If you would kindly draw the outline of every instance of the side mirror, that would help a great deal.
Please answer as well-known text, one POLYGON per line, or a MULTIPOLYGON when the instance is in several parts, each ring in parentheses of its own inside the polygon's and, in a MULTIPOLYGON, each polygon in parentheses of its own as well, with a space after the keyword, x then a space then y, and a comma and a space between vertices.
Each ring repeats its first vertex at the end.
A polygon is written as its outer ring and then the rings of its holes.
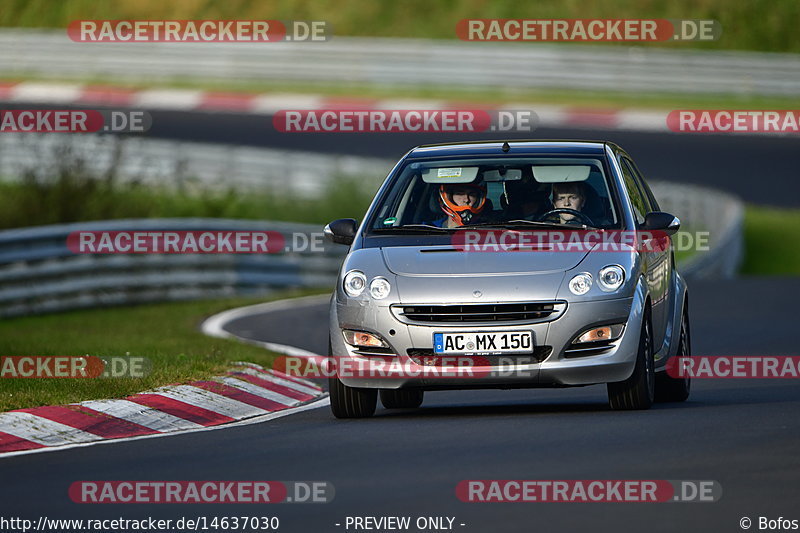
POLYGON ((326 225, 323 231, 324 234, 327 239, 334 243, 348 245, 352 244, 358 227, 357 220, 347 218, 345 219, 338 219, 326 225))
POLYGON ((663 232, 667 235, 673 235, 681 228, 681 222, 679 218, 671 214, 663 212, 651 212, 646 215, 644 223, 641 229, 648 231, 659 231, 663 232))

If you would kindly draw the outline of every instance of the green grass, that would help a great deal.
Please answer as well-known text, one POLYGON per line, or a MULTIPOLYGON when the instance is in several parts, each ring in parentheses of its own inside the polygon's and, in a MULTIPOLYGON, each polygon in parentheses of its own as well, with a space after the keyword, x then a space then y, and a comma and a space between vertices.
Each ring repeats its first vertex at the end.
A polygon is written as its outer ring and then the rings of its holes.
POLYGON ((746 210, 744 230, 745 256, 741 272, 745 274, 772 275, 800 275, 800 209, 783 209, 754 206, 748 206, 746 210))
MULTIPOLYGON (((207 378, 223 373, 233 361, 245 361, 269 366, 275 354, 260 348, 225 339, 210 338, 199 332, 198 325, 205 317, 230 308, 263 302, 266 298, 237 298, 232 299, 159 304, 77 311, 48 315, 6 319, 0 322, 0 354, 7 356, 42 355, 61 356, 135 356, 148 358, 152 366, 150 374, 143 378, 72 379, 60 378, 0 378, 0 411, 44 405, 56 405, 94 399, 123 397, 159 386, 207 378)), ((297 291, 282 294, 271 299, 315 293, 320 291, 297 291)))
POLYGON ((270 2, 259 0, 179 0, 168 2, 161 0, 119 0, 112 2, 98 2, 94 0, 6 0, 0 13, 0 25, 63 28, 75 19, 246 19, 325 20, 332 24, 334 36, 371 36, 455 39, 455 25, 462 18, 525 18, 536 19, 559 18, 634 18, 715 19, 721 23, 723 30, 720 40, 706 43, 658 43, 657 46, 681 49, 693 47, 710 49, 800 52, 800 41, 796 34, 796 21, 800 20, 800 3, 795 0, 672 0, 668 2, 657 0, 617 0, 613 2, 594 2, 586 0, 539 0, 535 2, 520 2, 516 0, 405 0, 401 2, 387 2, 364 0, 281 0, 270 2))
POLYGON ((20 182, 0 181, 0 229, 83 221, 131 218, 184 217, 228 218, 302 222, 322 225, 338 218, 363 216, 374 193, 370 188, 364 186, 365 181, 354 178, 342 178, 334 181, 320 198, 316 199, 289 194, 274 194, 266 190, 243 194, 232 189, 225 191, 193 190, 191 186, 171 189, 125 183, 117 183, 113 180, 99 179, 77 172, 63 172, 52 179, 46 180, 27 177, 20 182))

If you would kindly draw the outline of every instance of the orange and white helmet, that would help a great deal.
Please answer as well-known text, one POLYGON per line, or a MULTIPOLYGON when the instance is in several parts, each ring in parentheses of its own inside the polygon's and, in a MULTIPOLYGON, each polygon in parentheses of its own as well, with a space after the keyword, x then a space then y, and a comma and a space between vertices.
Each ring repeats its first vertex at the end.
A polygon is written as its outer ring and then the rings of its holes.
POLYGON ((469 183, 458 183, 456 184, 442 184, 439 189, 439 202, 442 209, 456 225, 461 226, 469 222, 472 217, 483 210, 486 202, 487 190, 485 185, 480 185, 469 183), (478 200, 475 205, 457 206, 453 200, 453 190, 464 189, 475 191, 478 196, 478 200))

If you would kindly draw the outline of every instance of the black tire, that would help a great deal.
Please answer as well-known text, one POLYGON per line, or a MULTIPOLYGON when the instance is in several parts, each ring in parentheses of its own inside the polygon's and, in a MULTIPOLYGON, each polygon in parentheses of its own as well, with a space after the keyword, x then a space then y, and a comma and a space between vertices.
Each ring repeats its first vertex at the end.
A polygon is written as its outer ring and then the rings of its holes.
POLYGON ((649 409, 654 401, 655 382, 654 357, 652 343, 652 329, 649 316, 645 315, 642 326, 636 364, 632 375, 624 381, 615 383, 608 383, 607 388, 610 407, 615 410, 642 410, 649 409))
MULTIPOLYGON (((691 388, 691 378, 688 376, 681 378, 676 378, 669 376, 666 372, 662 372, 657 376, 656 387, 656 401, 661 402, 681 402, 687 400, 690 394, 691 388)), ((687 357, 691 355, 691 342, 688 307, 687 301, 682 316, 679 343, 675 357, 687 357)))
MULTIPOLYGON (((350 387, 342 383, 336 375, 329 377, 329 389, 331 410, 334 416, 341 419, 348 418, 366 418, 373 415, 377 406, 377 389, 367 389, 350 387)), ((331 347, 329 342, 329 357, 332 353, 331 347)))
POLYGON ((424 399, 424 391, 412 389, 399 389, 395 390, 389 389, 382 389, 380 392, 380 399, 383 406, 387 409, 411 409, 420 407, 424 399))

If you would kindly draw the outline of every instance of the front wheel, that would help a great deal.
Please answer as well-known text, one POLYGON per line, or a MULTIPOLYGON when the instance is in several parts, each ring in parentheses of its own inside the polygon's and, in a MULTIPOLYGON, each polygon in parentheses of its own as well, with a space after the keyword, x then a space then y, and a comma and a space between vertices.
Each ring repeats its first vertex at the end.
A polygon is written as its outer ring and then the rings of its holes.
POLYGON ((631 376, 624 381, 615 383, 608 383, 607 388, 610 408, 617 410, 642 410, 650 408, 654 400, 655 381, 654 358, 652 343, 652 337, 649 316, 645 315, 642 326, 635 368, 631 376))
MULTIPOLYGON (((329 378, 329 384, 330 404, 333 415, 337 418, 366 418, 373 415, 377 406, 377 389, 370 389, 350 387, 341 382, 338 376, 334 375, 329 378)), ((333 357, 330 341, 328 351, 329 357, 333 357)))
POLYGON ((337 376, 333 376, 329 378, 330 397, 330 403, 332 412, 336 418, 366 418, 372 416, 376 410, 377 402, 377 389, 370 389, 349 387, 341 382, 337 376))
MULTIPOLYGON (((690 394, 691 384, 691 378, 688 376, 675 378, 668 375, 665 371, 658 376, 656 387, 656 400, 660 402, 681 402, 687 400, 690 394)), ((680 334, 676 357, 689 357, 691 354, 691 342, 688 309, 688 302, 681 319, 680 334)))

